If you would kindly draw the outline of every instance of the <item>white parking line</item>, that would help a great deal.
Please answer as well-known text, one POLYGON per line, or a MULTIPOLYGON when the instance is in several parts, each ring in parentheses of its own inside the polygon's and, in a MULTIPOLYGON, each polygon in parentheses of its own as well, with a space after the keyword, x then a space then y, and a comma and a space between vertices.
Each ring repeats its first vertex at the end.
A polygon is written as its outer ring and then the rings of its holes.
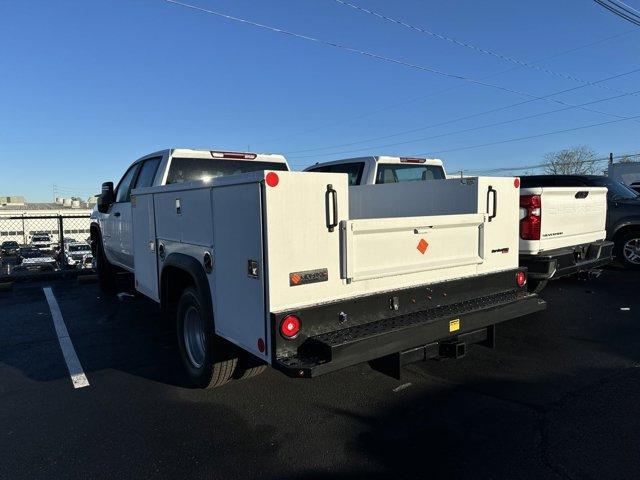
POLYGON ((43 290, 47 300, 50 309, 58 339, 74 388, 80 388, 89 386, 88 380, 83 370, 72 343, 62 316, 60 308, 54 295, 50 287, 44 287, 43 290))

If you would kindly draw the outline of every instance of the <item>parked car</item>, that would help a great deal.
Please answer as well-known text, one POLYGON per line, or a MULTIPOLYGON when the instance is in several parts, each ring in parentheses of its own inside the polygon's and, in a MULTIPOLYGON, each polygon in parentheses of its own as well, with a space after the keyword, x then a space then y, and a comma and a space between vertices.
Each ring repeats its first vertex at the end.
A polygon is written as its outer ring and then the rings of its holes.
POLYGON ((3 241, 0 247, 0 253, 3 257, 10 256, 14 256, 19 253, 20 245, 15 241, 3 241))
POLYGON ((634 182, 629 185, 629 187, 637 193, 640 194, 640 182, 634 182))
POLYGON ((286 160, 280 155, 177 149, 150 154, 133 163, 114 190, 112 182, 105 182, 92 218, 91 231, 99 278, 104 286, 112 282, 116 266, 134 274, 136 290, 159 303, 164 312, 174 312, 179 349, 184 369, 193 384, 204 388, 222 385, 232 378, 251 376, 268 364, 294 378, 314 377, 369 360, 380 370, 398 377, 401 365, 434 357, 462 358, 469 344, 494 345, 496 324, 544 309, 544 301, 526 291, 526 272, 518 266, 518 191, 511 178, 478 178, 468 182, 448 180, 350 188, 345 174, 289 172, 286 160), (497 195, 488 214, 485 201, 493 192, 497 195))
POLYGON ((73 241, 69 242, 65 241, 64 250, 64 255, 58 254, 58 262, 65 265, 69 268, 74 268, 78 269, 87 268, 92 268, 92 263, 93 257, 90 244, 89 243, 73 241))
POLYGON ((608 188, 607 199, 606 238, 614 242, 614 254, 625 266, 631 269, 640 269, 640 197, 636 192, 620 182, 605 176, 591 175, 538 175, 521 177, 522 188, 547 187, 604 187, 608 188))
POLYGON ((11 273, 37 272, 48 271, 53 271, 57 269, 57 263, 53 257, 44 254, 41 250, 31 247, 24 247, 19 250, 17 261, 17 265, 12 268, 11 273))
POLYGON ((35 248, 42 250, 51 250, 52 242, 50 234, 34 234, 31 238, 30 245, 35 248))

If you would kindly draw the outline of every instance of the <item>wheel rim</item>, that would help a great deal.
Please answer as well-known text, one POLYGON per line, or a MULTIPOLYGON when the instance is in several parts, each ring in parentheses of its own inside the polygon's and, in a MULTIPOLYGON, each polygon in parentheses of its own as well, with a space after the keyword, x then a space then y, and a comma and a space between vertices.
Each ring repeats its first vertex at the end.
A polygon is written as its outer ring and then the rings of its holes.
POLYGON ((624 256, 627 261, 633 264, 640 265, 640 238, 631 238, 624 244, 623 251, 624 256))
POLYGON ((201 317, 196 307, 190 306, 185 314, 183 328, 183 336, 187 355, 190 362, 194 367, 199 368, 203 367, 205 356, 205 339, 204 330, 201 317))

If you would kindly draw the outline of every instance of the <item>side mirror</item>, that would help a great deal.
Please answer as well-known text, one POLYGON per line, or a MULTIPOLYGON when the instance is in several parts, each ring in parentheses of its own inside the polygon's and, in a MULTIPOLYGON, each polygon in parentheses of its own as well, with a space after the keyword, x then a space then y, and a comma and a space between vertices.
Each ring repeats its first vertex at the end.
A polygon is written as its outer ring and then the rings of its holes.
POLYGON ((113 182, 104 182, 102 185, 102 193, 98 196, 97 203, 97 208, 100 213, 107 213, 111 204, 114 203, 115 199, 113 182))

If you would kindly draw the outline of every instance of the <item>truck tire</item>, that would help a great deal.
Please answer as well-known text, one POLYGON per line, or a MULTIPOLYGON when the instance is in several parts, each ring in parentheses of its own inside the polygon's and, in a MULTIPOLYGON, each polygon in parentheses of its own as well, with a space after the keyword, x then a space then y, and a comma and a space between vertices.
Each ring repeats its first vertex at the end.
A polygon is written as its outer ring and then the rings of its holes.
POLYGON ((104 252, 101 235, 98 234, 95 240, 95 257, 96 273, 98 277, 99 283, 102 289, 108 291, 112 291, 116 288, 115 273, 115 269, 108 261, 104 252))
POLYGON ((245 353, 240 356, 232 378, 239 380, 247 379, 255 377, 259 375, 265 371, 268 365, 252 355, 245 352, 245 353))
POLYGON ((187 287, 183 292, 178 303, 177 314, 177 335, 181 360, 191 383, 198 388, 214 388, 226 384, 231 378, 236 368, 238 357, 237 351, 223 339, 214 333, 212 312, 207 308, 203 308, 204 304, 197 289, 193 287, 187 287))
POLYGON ((529 293, 534 293, 539 294, 546 286, 548 282, 548 280, 542 280, 528 279, 527 282, 527 289, 529 293))
POLYGON ((623 264, 627 269, 640 270, 640 230, 634 230, 623 234, 618 238, 616 240, 615 244, 616 256, 623 264))

